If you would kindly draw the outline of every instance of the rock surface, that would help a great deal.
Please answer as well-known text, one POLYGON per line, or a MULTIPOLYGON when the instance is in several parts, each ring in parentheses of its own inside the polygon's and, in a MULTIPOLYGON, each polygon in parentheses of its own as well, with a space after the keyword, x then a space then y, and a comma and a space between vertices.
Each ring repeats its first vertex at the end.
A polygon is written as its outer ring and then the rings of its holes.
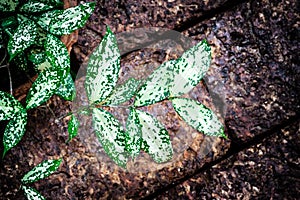
MULTIPOLYGON (((241 1, 238 5, 231 1, 183 1, 179 0, 157 1, 144 0, 138 3, 131 1, 126 2, 120 1, 98 2, 96 10, 85 27, 79 31, 78 43, 74 45, 72 53, 80 65, 99 43, 105 32, 105 26, 109 25, 115 34, 136 28, 157 26, 181 31, 183 35, 190 37, 197 41, 206 38, 212 48, 212 65, 206 77, 189 95, 210 107, 217 101, 215 109, 224 114, 225 132, 230 139, 212 139, 194 131, 192 141, 175 163, 161 169, 148 172, 127 172, 109 163, 106 157, 100 157, 95 146, 99 145, 96 138, 83 132, 69 143, 65 143, 68 137, 67 128, 68 118, 57 119, 71 111, 71 103, 63 101, 55 96, 44 106, 30 112, 27 132, 18 146, 12 149, 1 162, 0 167, 0 199, 25 199, 20 187, 20 179, 31 168, 45 159, 63 158, 63 163, 57 172, 46 179, 32 185, 48 199, 223 199, 296 199, 299 195, 299 126, 300 100, 299 34, 299 4, 296 0, 288 1, 241 1), (202 147, 212 143, 211 149, 204 155, 202 147)), ((161 63, 179 55, 168 55, 168 52, 143 50, 127 54, 122 57, 122 73, 124 77, 131 74, 141 66, 153 67, 148 63, 161 63)), ((148 107, 148 111, 155 113, 164 112, 168 114, 161 120, 166 122, 169 131, 173 131, 175 136, 176 130, 184 125, 176 125, 178 117, 165 101, 160 107, 148 107)), ((5 123, 1 121, 0 132, 3 133, 5 123)))

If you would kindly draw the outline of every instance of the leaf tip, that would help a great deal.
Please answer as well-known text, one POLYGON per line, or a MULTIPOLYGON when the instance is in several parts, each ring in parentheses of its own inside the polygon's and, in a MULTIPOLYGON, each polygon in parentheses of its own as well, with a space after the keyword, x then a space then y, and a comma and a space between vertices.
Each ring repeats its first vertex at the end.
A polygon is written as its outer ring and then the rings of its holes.
POLYGON ((110 33, 108 34, 112 34, 112 32, 111 28, 107 25, 106 28, 107 34, 110 33))

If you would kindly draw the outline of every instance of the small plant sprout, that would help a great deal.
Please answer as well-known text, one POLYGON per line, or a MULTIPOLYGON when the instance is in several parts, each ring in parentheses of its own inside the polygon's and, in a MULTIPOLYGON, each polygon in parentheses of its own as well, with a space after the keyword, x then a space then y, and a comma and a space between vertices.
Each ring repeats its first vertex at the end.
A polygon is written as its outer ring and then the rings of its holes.
MULTIPOLYGON (((179 58, 162 63, 145 81, 130 79, 122 85, 117 86, 120 68, 120 55, 116 38, 108 26, 107 31, 103 39, 100 44, 91 55, 88 63, 86 76, 85 87, 90 106, 93 124, 94 129, 99 141, 109 157, 118 165, 125 168, 129 157, 135 158, 142 150, 150 155, 153 160, 158 163, 163 163, 169 161, 173 156, 173 151, 168 131, 166 129, 163 124, 150 114, 139 109, 164 100, 170 100, 175 110, 186 123, 203 134, 211 136, 225 137, 223 126, 214 113, 208 108, 196 101, 191 99, 180 97, 193 89, 200 81, 204 76, 210 65, 211 55, 209 44, 204 40, 188 50, 179 58), (127 107, 129 114, 125 127, 110 113, 101 107, 117 107, 131 99, 135 101, 127 107)), ((73 115, 69 123, 70 138, 77 134, 77 128, 78 124, 73 115)))

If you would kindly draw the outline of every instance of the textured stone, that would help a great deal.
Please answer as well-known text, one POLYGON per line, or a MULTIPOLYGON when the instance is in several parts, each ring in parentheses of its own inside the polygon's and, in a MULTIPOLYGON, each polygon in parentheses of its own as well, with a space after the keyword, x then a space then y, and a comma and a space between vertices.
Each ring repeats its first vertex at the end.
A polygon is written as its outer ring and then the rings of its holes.
MULTIPOLYGON (((183 151, 177 161, 167 167, 149 172, 129 173, 113 165, 98 147, 99 143, 93 134, 88 135, 91 130, 87 130, 67 144, 67 122, 69 118, 60 118, 70 111, 70 103, 63 101, 55 96, 46 105, 29 112, 29 120, 26 134, 18 146, 9 151, 0 166, 1 189, 0 196, 6 199, 24 199, 24 195, 19 189, 21 177, 34 166, 45 159, 63 157, 63 163, 57 172, 46 179, 33 184, 47 199, 135 199, 157 197, 158 192, 163 192, 157 199, 196 199, 227 198, 232 199, 269 196, 274 198, 292 183, 295 189, 284 193, 286 197, 293 197, 297 191, 299 180, 292 177, 297 174, 298 157, 297 144, 299 133, 297 125, 293 125, 281 134, 274 135, 273 138, 245 150, 225 161, 188 180, 172 189, 172 183, 177 183, 192 175, 204 166, 231 152, 230 147, 239 146, 252 139, 287 119, 299 113, 299 26, 298 5, 296 1, 250 1, 231 8, 225 12, 215 14, 189 28, 189 19, 197 18, 205 11, 223 4, 218 1, 209 7, 202 7, 201 3, 194 3, 200 11, 195 12, 187 3, 181 2, 182 15, 175 9, 181 4, 176 1, 145 1, 139 6, 134 1, 127 3, 111 1, 97 6, 96 12, 85 28, 80 30, 78 42, 73 49, 78 62, 83 62, 86 58, 99 43, 104 33, 105 24, 109 24, 114 32, 119 32, 145 26, 156 26, 174 28, 179 24, 187 24, 184 34, 198 41, 206 38, 213 48, 212 64, 207 76, 189 95, 193 98, 216 110, 220 117, 225 113, 226 133, 230 140, 219 139, 213 140, 193 131, 192 143, 187 143, 190 147, 183 151), (207 144, 213 144, 206 154, 200 153, 207 144), (286 180, 278 178, 277 174, 286 175, 286 180), (213 100, 217 102, 216 107, 213 106, 213 100), (157 12, 165 14, 158 17, 157 12)), ((130 76, 142 78, 161 63, 179 55, 170 55, 163 51, 142 50, 122 56, 122 81, 130 76)), ((163 102, 157 107, 148 107, 148 111, 152 112, 166 124, 169 131, 175 136, 180 128, 186 128, 172 110, 167 102, 163 102)), ((6 122, 1 122, 1 133, 6 122)), ((178 137, 179 143, 186 140, 178 137)))

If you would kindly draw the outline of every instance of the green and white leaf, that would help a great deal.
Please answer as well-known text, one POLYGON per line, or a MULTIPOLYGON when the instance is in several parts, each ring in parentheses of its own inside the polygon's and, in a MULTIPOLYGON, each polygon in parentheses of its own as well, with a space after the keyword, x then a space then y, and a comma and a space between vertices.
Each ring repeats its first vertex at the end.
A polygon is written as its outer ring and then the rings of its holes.
POLYGON ((38 48, 44 49, 44 47, 47 41, 47 34, 48 36, 47 30, 46 32, 43 28, 42 29, 39 25, 37 31, 37 36, 35 42, 35 46, 40 47, 38 48))
POLYGON ((1 0, 0 3, 0 12, 8 12, 15 11, 16 8, 19 2, 18 0, 1 0))
POLYGON ((90 103, 101 102, 109 96, 113 90, 117 82, 119 74, 120 66, 120 53, 117 44, 116 38, 109 28, 107 26, 107 31, 99 46, 97 48, 92 54, 89 59, 86 76, 85 87, 87 94, 90 103))
POLYGON ((63 12, 63 10, 51 10, 53 11, 49 11, 44 13, 39 16, 40 17, 35 18, 37 22, 37 24, 39 24, 44 30, 49 31, 50 29, 50 24, 51 20, 57 18, 57 16, 61 15, 63 12))
POLYGON ((174 108, 176 112, 180 115, 183 120, 192 127, 200 132, 204 133, 205 135, 223 137, 227 138, 226 137, 224 133, 224 128, 222 124, 218 119, 218 118, 211 110, 207 108, 202 104, 198 102, 191 99, 181 98, 175 98, 171 100, 174 108))
POLYGON ((77 136, 78 133, 79 121, 75 115, 73 114, 72 113, 71 118, 68 124, 68 129, 69 137, 68 141, 72 140, 73 138, 77 136))
POLYGON ((61 82, 61 75, 59 71, 52 67, 50 67, 40 73, 30 89, 28 95, 27 94, 26 105, 27 103, 26 109, 28 110, 39 106, 48 100, 57 90, 61 82))
POLYGON ((46 200, 37 190, 28 186, 24 185, 22 185, 22 188, 28 200, 46 200))
POLYGON ((37 36, 37 26, 34 21, 30 20, 27 20, 20 24, 10 39, 8 43, 8 47, 7 47, 9 55, 11 60, 19 53, 23 51, 33 44, 34 44, 36 36, 37 36))
MULTIPOLYGON (((52 68, 51 64, 46 60, 47 61, 45 61, 42 63, 36 66, 35 65, 35 70, 39 73, 47 69, 52 68)), ((61 72, 60 75, 61 77, 61 72)))
POLYGON ((14 117, 14 115, 23 109, 22 105, 11 95, 5 92, 1 91, 0 92, 0 121, 4 120, 8 120, 14 117))
POLYGON ((174 83, 170 90, 171 96, 174 97, 180 96, 187 93, 195 87, 200 81, 204 76, 208 69, 210 65, 211 57, 211 49, 208 43, 204 40, 199 43, 185 52, 183 54, 180 58, 176 60, 175 70, 174 83))
POLYGON ((91 2, 87 3, 84 3, 75 7, 69 8, 65 10, 61 14, 56 16, 56 17, 51 19, 50 23, 50 27, 49 31, 53 34, 58 35, 70 34, 71 33, 77 29, 83 27, 95 8, 95 2, 91 2))
POLYGON ((150 75, 139 91, 136 95, 135 104, 135 106, 145 106, 150 105, 165 99, 170 96, 169 95, 169 90, 172 85, 174 78, 174 74, 173 70, 175 63, 174 59, 169 61, 165 62, 150 75))
POLYGON ((28 70, 28 62, 27 60, 24 52, 22 52, 20 53, 14 57, 12 61, 13 61, 20 70, 27 72, 28 70))
POLYGON ((140 81, 133 78, 130 78, 123 84, 116 87, 112 93, 105 101, 105 105, 119 105, 130 100, 134 95, 140 83, 140 81))
POLYGON ((38 72, 42 71, 47 68, 52 67, 48 61, 46 61, 46 55, 45 51, 40 51, 42 52, 35 53, 33 52, 28 55, 28 60, 30 60, 34 65, 35 70, 38 72))
POLYGON ((168 132, 160 122, 155 118, 149 114, 145 112, 137 110, 136 110, 142 129, 142 149, 150 155, 155 162, 160 163, 166 162, 172 159, 173 153, 172 145, 170 141, 170 138, 168 132))
POLYGON ((62 80, 60 87, 59 86, 58 90, 54 93, 61 97, 65 100, 70 101, 74 100, 76 92, 76 90, 74 82, 70 74, 66 77, 66 78, 62 80))
POLYGON ((127 119, 126 126, 126 138, 125 142, 126 146, 125 148, 128 153, 129 151, 130 156, 133 158, 134 158, 140 153, 142 141, 142 134, 141 125, 135 109, 131 108, 130 111, 130 113, 127 119))
POLYGON ((51 65, 52 66, 57 69, 61 78, 61 80, 67 77, 70 71, 70 59, 68 51, 66 47, 58 38, 51 34, 48 34, 47 37, 47 41, 45 47, 47 58, 47 59, 51 65))
POLYGON ((3 137, 3 142, 4 148, 3 157, 5 156, 6 152, 12 148, 13 147, 17 145, 23 136, 26 130, 27 118, 27 114, 25 109, 24 109, 20 111, 16 113, 15 113, 14 117, 10 120, 5 129, 3 137))
POLYGON ((62 7, 63 5, 63 0, 32 0, 30 1, 38 2, 42 2, 42 3, 50 5, 54 7, 62 7))
POLYGON ((25 184, 32 183, 45 178, 47 177, 56 171, 60 165, 62 161, 62 159, 59 159, 55 160, 46 160, 42 162, 36 166, 26 174, 25 174, 21 180, 23 184, 25 184))
POLYGON ((41 12, 46 11, 53 8, 53 6, 51 5, 47 5, 46 3, 34 1, 35 0, 30 0, 24 4, 20 7, 20 11, 22 12, 31 13, 41 12))
POLYGON ((23 23, 29 20, 29 18, 21 14, 17 14, 17 20, 19 24, 23 23))
POLYGON ((95 108, 93 110, 93 126, 97 136, 105 151, 108 155, 115 163, 124 168, 126 167, 127 160, 128 158, 128 154, 125 150, 125 135, 124 131, 122 127, 117 119, 113 117, 113 115, 106 111, 101 109, 95 108))

